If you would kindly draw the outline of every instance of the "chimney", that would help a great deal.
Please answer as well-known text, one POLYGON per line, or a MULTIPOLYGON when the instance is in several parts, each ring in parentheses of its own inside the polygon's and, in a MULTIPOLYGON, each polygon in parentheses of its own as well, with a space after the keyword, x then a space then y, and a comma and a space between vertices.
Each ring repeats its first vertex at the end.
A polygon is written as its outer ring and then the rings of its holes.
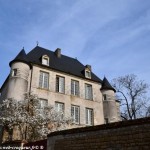
POLYGON ((91 72, 92 67, 91 69, 91 65, 86 65, 85 67, 89 69, 91 72))
POLYGON ((59 48, 58 47, 55 51, 55 55, 59 58, 61 58, 61 49, 59 48))

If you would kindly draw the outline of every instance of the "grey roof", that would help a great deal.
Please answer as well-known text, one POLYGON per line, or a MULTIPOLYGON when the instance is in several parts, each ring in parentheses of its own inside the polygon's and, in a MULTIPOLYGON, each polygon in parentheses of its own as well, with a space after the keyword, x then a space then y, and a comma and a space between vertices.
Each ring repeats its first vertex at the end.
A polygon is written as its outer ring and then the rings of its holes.
POLYGON ((116 91, 109 82, 105 76, 102 82, 102 86, 101 90, 113 90, 115 93, 116 91))
MULTIPOLYGON (((30 64, 35 64, 43 66, 59 71, 64 72, 68 74, 74 75, 83 78, 85 78, 84 72, 85 66, 76 59, 63 55, 59 58, 56 56, 55 52, 49 50, 38 46, 35 47, 35 48, 31 50, 27 55, 24 50, 21 50, 21 51, 16 57, 13 61, 10 62, 10 66, 13 62, 18 61, 24 62, 26 63, 32 65, 30 64), (50 59, 49 64, 49 66, 42 65, 41 60, 41 59, 43 55, 47 55, 50 59)), ((88 79, 94 81, 101 83, 102 83, 102 80, 99 78, 93 73, 91 73, 91 79, 88 79)))
POLYGON ((16 59, 14 59, 8 64, 11 66, 13 62, 22 62, 27 63, 30 67, 30 64, 24 49, 22 49, 19 53, 15 58, 16 59))

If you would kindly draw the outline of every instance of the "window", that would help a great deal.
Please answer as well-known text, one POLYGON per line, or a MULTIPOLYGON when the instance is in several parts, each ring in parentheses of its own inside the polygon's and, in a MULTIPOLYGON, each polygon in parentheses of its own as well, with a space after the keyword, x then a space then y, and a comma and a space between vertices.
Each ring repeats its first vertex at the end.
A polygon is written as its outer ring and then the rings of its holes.
POLYGON ((64 77, 56 76, 56 92, 65 93, 65 78, 64 77))
POLYGON ((60 118, 63 119, 64 113, 64 103, 56 102, 55 103, 55 109, 59 114, 60 112, 60 118))
POLYGON ((46 99, 40 99, 40 108, 45 108, 43 107, 48 106, 48 100, 46 99))
POLYGON ((86 125, 93 125, 93 109, 87 108, 86 109, 86 125))
POLYGON ((47 55, 43 55, 45 56, 42 56, 42 64, 45 65, 49 66, 49 57, 47 55))
POLYGON ((39 85, 40 88, 48 89, 49 87, 49 73, 44 72, 40 71, 39 85))
POLYGON ((11 72, 11 76, 17 76, 17 69, 13 69, 11 72))
POLYGON ((85 84, 85 99, 87 99, 92 100, 93 98, 92 89, 92 85, 88 84, 85 84))
POLYGON ((85 77, 87 78, 91 78, 91 71, 85 70, 85 77))
POLYGON ((80 122, 80 110, 79 106, 72 105, 71 108, 71 115, 73 119, 73 122, 77 124, 81 123, 80 122))
POLYGON ((39 105, 40 111, 40 115, 44 116, 45 112, 44 114, 45 110, 44 108, 47 106, 48 106, 48 100, 46 99, 40 99, 40 105, 39 103, 40 107, 39 105))
POLYGON ((79 82, 74 80, 71 80, 71 95, 79 96, 79 82))
POLYGON ((55 110, 59 112, 64 112, 64 103, 56 102, 55 103, 55 110))
POLYGON ((105 94, 103 94, 103 100, 107 100, 107 95, 105 94))

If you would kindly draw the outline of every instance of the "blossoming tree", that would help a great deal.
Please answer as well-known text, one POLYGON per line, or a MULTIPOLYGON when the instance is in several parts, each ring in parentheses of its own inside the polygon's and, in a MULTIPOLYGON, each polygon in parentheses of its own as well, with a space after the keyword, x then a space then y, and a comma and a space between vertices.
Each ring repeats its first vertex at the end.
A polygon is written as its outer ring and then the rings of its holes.
POLYGON ((14 98, 4 100, 0 105, 0 125, 4 127, 4 131, 7 131, 8 135, 7 141, 8 140, 12 140, 14 135, 14 131, 18 131, 19 135, 19 140, 33 141, 43 139, 51 132, 65 129, 67 127, 72 124, 72 120, 71 117, 66 117, 63 112, 59 111, 58 113, 53 106, 49 105, 42 107, 40 103, 40 99, 35 95, 26 92, 24 100, 16 101, 18 100, 12 99, 14 98))

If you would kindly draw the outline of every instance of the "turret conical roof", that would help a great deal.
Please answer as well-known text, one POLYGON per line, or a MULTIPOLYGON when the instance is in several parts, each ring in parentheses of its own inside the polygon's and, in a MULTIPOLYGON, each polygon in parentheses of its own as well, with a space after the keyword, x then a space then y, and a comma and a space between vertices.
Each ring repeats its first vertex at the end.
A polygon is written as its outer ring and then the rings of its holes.
POLYGON ((24 49, 22 49, 19 53, 15 58, 16 59, 13 59, 9 64, 11 68, 12 63, 17 62, 23 62, 29 65, 30 67, 30 64, 28 60, 27 56, 24 49))
POLYGON ((116 91, 109 82, 105 76, 102 82, 102 86, 101 90, 105 90, 103 89, 108 90, 113 90, 115 93, 116 91))

